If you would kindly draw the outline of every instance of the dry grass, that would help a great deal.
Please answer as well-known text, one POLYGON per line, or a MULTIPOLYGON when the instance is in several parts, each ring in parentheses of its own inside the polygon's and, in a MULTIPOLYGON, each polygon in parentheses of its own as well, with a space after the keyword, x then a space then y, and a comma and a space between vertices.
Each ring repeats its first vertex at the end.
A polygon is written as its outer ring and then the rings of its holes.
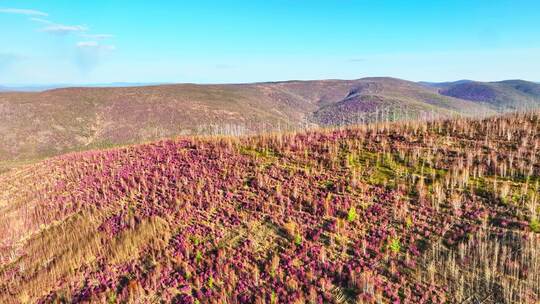
POLYGON ((367 303, 399 301, 413 303, 537 303, 540 295, 540 235, 533 228, 540 212, 538 197, 540 169, 540 115, 518 114, 481 120, 458 120, 367 125, 347 129, 277 134, 240 138, 218 137, 161 142, 125 148, 68 155, 0 174, 0 303, 38 302, 111 302, 146 303, 154 301, 211 303, 215 302, 298 303, 306 302, 367 303))

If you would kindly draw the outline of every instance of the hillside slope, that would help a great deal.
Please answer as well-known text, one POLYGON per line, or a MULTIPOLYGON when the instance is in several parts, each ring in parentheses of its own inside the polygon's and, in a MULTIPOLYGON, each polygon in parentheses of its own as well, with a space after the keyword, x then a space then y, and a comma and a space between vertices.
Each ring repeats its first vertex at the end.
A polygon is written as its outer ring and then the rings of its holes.
MULTIPOLYGON (((0 93, 0 170, 17 162, 23 162, 80 150, 143 142, 182 135, 213 134, 228 134, 232 135, 260 133, 265 131, 296 130, 316 126, 333 126, 367 122, 412 119, 425 119, 461 115, 477 117, 491 115, 502 109, 489 102, 460 99, 439 94, 437 88, 392 78, 366 78, 358 80, 290 81, 285 82, 223 85, 199 85, 189 84, 115 88, 78 88, 58 89, 36 93, 0 93)), ((505 110, 520 108, 520 104, 538 105, 527 100, 528 96, 537 92, 535 88, 512 82, 504 86, 523 93, 511 95, 512 99, 505 99, 505 110)))
POLYGON ((179 139, 116 149, 69 154, 0 174, 0 303, 37 302, 155 303, 160 301, 175 303, 462 303, 478 300, 484 303, 537 303, 540 298, 540 206, 538 201, 540 174, 540 116, 529 114, 479 120, 458 120, 424 123, 384 124, 341 130, 236 138, 179 139))
POLYGON ((303 119, 302 114, 310 110, 310 104, 300 102, 277 90, 266 90, 258 87, 176 85, 132 88, 80 88, 60 89, 38 93, 16 93, 0 95, 0 113, 4 119, 0 120, 0 132, 6 136, 0 145, 0 154, 4 159, 15 156, 22 159, 40 155, 55 155, 72 149, 141 142, 175 135, 220 132, 212 128, 230 128, 230 133, 243 132, 242 126, 253 126, 259 128, 298 123, 303 119))
POLYGON ((443 85, 440 91, 442 95, 478 102, 500 112, 505 112, 519 110, 537 109, 540 105, 540 84, 519 80, 507 80, 498 82, 486 82, 464 81, 453 83, 443 85))
POLYGON ((433 119, 439 117, 450 117, 460 115, 481 117, 495 114, 496 112, 472 101, 454 98, 441 95, 435 90, 421 85, 417 83, 390 78, 365 78, 353 83, 346 97, 337 102, 327 104, 314 112, 314 119, 318 124, 331 126, 340 125, 347 125, 383 121, 393 121, 415 119, 433 119))

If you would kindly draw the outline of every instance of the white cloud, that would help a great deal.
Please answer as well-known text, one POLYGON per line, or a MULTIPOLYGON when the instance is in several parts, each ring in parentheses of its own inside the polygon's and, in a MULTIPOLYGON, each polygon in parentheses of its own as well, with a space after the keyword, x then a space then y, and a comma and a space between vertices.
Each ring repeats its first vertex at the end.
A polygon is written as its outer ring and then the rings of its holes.
POLYGON ((53 24, 51 25, 41 29, 41 31, 53 34, 62 35, 63 35, 76 32, 83 32, 88 30, 89 29, 85 26, 79 25, 72 25, 53 24))
POLYGON ((80 36, 91 39, 95 39, 100 40, 110 38, 114 38, 114 35, 110 34, 84 34, 80 36))
MULTIPOLYGON (((46 25, 46 26, 40 29, 40 31, 58 35, 62 35, 79 32, 84 32, 88 30, 88 27, 83 25, 70 25, 58 24, 46 19, 33 17, 29 20, 39 23, 46 25)), ((84 35, 84 34, 80 36, 93 36, 91 35, 84 35)), ((95 38, 100 40, 100 37, 95 38)), ((94 36, 99 36, 98 34, 94 36)))
POLYGON ((30 20, 36 22, 46 24, 52 24, 54 23, 50 21, 45 19, 33 17, 31 18, 30 19, 30 20))
POLYGON ((110 53, 117 48, 113 45, 103 45, 96 41, 81 41, 76 44, 77 50, 76 63, 83 74, 88 74, 98 66, 110 53))
POLYGON ((88 47, 97 47, 99 44, 95 41, 85 41, 83 42, 79 42, 77 43, 77 47, 81 48, 88 47))
POLYGON ((24 9, 6 8, 2 8, 4 9, 0 9, 0 13, 15 14, 31 16, 48 16, 48 14, 44 12, 36 10, 28 9, 24 9))
POLYGON ((116 49, 117 48, 113 45, 103 45, 96 41, 84 41, 76 43, 76 46, 81 49, 86 49, 90 50, 90 49, 102 51, 112 51, 116 49))

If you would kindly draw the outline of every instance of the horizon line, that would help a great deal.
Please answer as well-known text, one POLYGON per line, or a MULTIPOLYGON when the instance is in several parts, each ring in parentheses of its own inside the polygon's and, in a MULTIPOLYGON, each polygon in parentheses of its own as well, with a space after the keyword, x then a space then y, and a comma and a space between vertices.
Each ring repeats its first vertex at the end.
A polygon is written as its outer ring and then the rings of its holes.
POLYGON ((298 79, 276 80, 253 81, 239 82, 186 82, 164 81, 139 82, 137 81, 132 82, 126 81, 99 82, 79 83, 78 82, 72 83, 67 82, 53 83, 8 83, 0 84, 0 91, 3 89, 34 89, 36 90, 41 89, 45 90, 48 89, 71 88, 83 87, 88 88, 126 87, 172 85, 181 85, 185 84, 194 85, 246 85, 251 84, 274 83, 297 82, 326 81, 355 81, 367 79, 381 78, 401 80, 421 84, 440 84, 461 82, 465 81, 472 82, 478 82, 493 83, 507 81, 525 81, 535 83, 540 83, 540 81, 536 81, 519 78, 511 78, 499 80, 489 80, 487 81, 464 78, 455 80, 439 81, 432 81, 424 80, 416 81, 390 76, 368 76, 359 78, 332 78, 310 79, 298 79))

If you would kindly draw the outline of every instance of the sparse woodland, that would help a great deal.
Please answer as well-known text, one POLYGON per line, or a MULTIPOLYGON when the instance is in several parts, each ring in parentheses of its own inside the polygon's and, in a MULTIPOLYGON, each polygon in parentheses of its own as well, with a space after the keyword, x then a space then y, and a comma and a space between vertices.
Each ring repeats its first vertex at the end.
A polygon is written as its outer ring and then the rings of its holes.
POLYGON ((540 114, 531 113, 481 119, 460 119, 419 122, 383 123, 337 129, 241 137, 215 137, 183 138, 121 148, 68 154, 0 174, 0 303, 378 303, 540 303, 540 114))

